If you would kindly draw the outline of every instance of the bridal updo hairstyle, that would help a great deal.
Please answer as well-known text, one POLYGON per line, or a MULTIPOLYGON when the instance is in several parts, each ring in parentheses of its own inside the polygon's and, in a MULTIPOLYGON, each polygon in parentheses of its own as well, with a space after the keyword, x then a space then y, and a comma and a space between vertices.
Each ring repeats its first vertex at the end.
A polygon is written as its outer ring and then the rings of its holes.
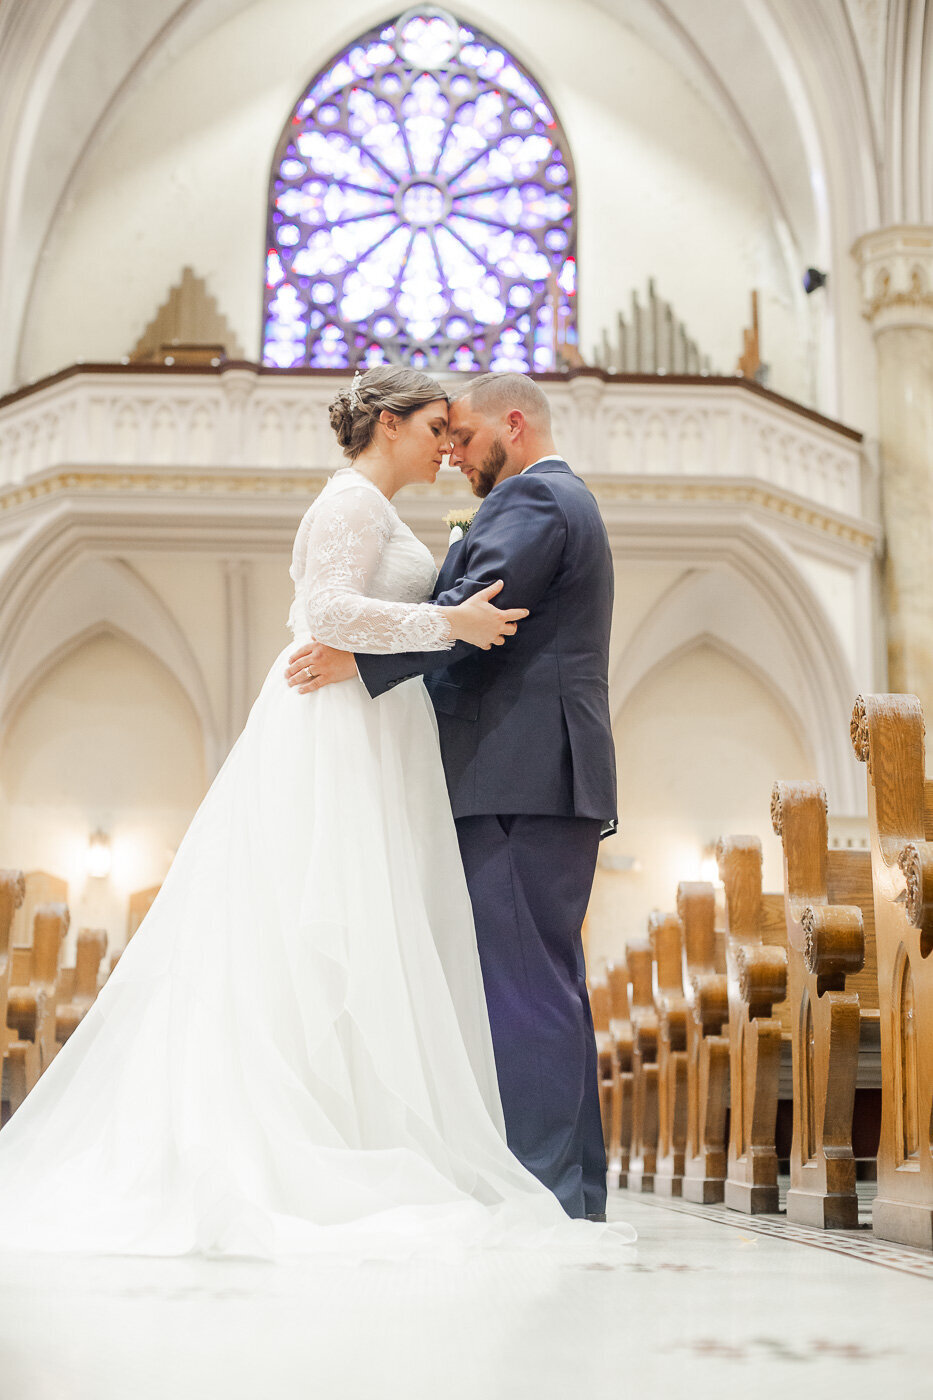
POLYGON ((355 382, 355 387, 341 389, 329 405, 330 423, 346 457, 353 462, 371 443, 381 411, 387 410, 404 419, 428 403, 447 399, 447 395, 436 380, 411 368, 396 366, 381 366, 370 369, 355 382))

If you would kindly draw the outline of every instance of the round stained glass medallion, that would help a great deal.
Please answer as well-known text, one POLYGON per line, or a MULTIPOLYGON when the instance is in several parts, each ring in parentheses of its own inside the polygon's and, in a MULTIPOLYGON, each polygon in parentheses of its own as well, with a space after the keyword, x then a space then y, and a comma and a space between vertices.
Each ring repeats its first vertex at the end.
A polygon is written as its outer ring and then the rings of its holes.
POLYGON ((280 144, 273 168, 268 229, 263 359, 268 365, 348 368, 400 361, 437 369, 542 371, 554 368, 552 317, 556 306, 563 334, 573 338, 575 323, 575 202, 571 156, 552 108, 535 82, 500 45, 436 7, 419 7, 354 42, 319 75, 297 105, 280 144), (327 305, 326 320, 313 310, 327 305))

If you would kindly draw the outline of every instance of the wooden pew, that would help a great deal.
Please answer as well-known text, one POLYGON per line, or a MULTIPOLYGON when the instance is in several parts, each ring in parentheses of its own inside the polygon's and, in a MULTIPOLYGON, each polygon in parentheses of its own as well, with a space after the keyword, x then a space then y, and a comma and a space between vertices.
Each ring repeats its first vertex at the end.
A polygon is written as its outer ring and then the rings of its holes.
POLYGON ((76 960, 73 968, 65 969, 59 984, 59 992, 56 1010, 56 1043, 59 1048, 68 1040, 97 997, 100 969, 107 947, 107 934, 104 930, 82 929, 78 935, 76 949, 76 960))
POLYGON ((783 896, 767 898, 762 893, 761 846, 757 836, 724 837, 717 845, 717 861, 725 892, 730 1059, 730 1134, 724 1200, 728 1208, 752 1214, 778 1211, 779 1197, 777 1181, 778 1163, 775 1139, 783 1027, 774 1014, 775 1003, 783 1002, 786 992, 786 950, 764 941, 766 921, 773 921, 776 898, 783 919, 783 896))
POLYGON ((911 695, 870 695, 857 698, 850 729, 856 756, 867 765, 869 816, 881 1027, 882 1115, 878 1163, 878 1191, 872 1214, 873 1230, 879 1237, 929 1249, 933 1247, 933 1142, 930 1137, 933 1091, 933 785, 925 776, 924 723, 920 702, 911 695))
POLYGON ((610 995, 607 980, 600 978, 590 984, 589 996, 597 1049, 597 1063, 600 1109, 607 1163, 612 1160, 614 1145, 618 1137, 618 1129, 620 1105, 619 1098, 619 1077, 614 1045, 610 1029, 610 995))
POLYGON ((709 882, 680 882, 677 894, 677 907, 683 929, 683 981, 688 1007, 686 1026, 687 1083, 687 1129, 682 1193, 685 1199, 705 1204, 723 1202, 726 1171, 726 1129, 729 1105, 729 1080, 728 993, 725 969, 717 952, 715 924, 715 890, 709 882))
POLYGON ((652 951, 648 941, 640 940, 628 943, 626 953, 633 1038, 633 1113, 632 1140, 628 1176, 628 1189, 645 1192, 653 1190, 657 1156, 658 1130, 658 1019, 653 1000, 652 979, 652 951))
POLYGON ((150 909, 161 888, 161 883, 143 890, 134 892, 130 895, 128 907, 127 937, 126 942, 130 941, 137 931, 150 909))
POLYGON ((21 908, 25 895, 25 880, 22 871, 0 870, 0 1066, 4 1062, 11 1033, 7 1024, 7 1010, 13 958, 12 942, 14 922, 17 911, 21 908))
POLYGON ((683 948, 683 931, 680 919, 676 914, 653 913, 649 919, 649 940, 652 952, 652 989, 658 1024, 658 1141, 654 1188, 657 1195, 680 1196, 682 1191, 687 1124, 687 1067, 686 1026, 688 1010, 682 980, 683 948))
POLYGON ((612 1037, 619 1079, 619 1133, 617 1142, 613 1146, 613 1155, 610 1159, 610 1172, 618 1171, 618 1185, 623 1188, 627 1187, 632 1142, 633 1120, 633 1050, 634 1046, 629 995, 629 976, 625 961, 615 961, 608 965, 607 976, 610 998, 610 1032, 612 1037))
MULTIPOLYGON (((855 1161, 852 1140, 863 1014, 855 977, 865 966, 865 949, 875 947, 870 855, 866 850, 829 850, 826 793, 820 784, 811 783, 776 783, 772 796, 772 824, 783 845, 788 969, 788 1000, 792 1016, 794 1121, 787 1214, 790 1221, 823 1228, 857 1228, 858 1222, 855 1161)), ((869 995, 865 1017, 874 1017, 875 998, 869 995)))
POLYGON ((10 1113, 15 1111, 51 1062, 56 1052, 56 1011, 57 989, 63 942, 69 926, 69 912, 64 904, 51 903, 38 906, 34 916, 32 948, 15 948, 7 1010, 7 1025, 16 1035, 8 1044, 4 1065, 4 1096, 10 1113))
POLYGON ((143 890, 132 893, 129 897, 126 941, 123 948, 115 951, 111 956, 109 968, 109 973, 114 970, 123 952, 136 933, 150 909, 161 888, 160 884, 143 890))
POLYGON ((24 899, 14 922, 13 944, 17 947, 31 947, 33 934, 35 915, 41 905, 53 903, 68 905, 68 887, 67 880, 45 871, 35 870, 24 873, 25 891, 24 899))

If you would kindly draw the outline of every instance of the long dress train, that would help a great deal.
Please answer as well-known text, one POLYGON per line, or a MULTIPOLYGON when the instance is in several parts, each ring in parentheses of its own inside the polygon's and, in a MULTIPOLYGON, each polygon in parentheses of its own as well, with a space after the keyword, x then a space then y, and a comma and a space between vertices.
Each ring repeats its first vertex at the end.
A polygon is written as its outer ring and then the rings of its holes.
MULTIPOLYGON (((0 1248, 130 1254, 333 1255, 352 1260, 488 1245, 548 1248, 578 1258, 613 1258, 633 1231, 572 1221, 507 1150, 472 917, 441 765, 433 710, 421 680, 405 681, 375 703, 357 680, 302 697, 282 680, 288 648, 274 661, 243 732, 196 814, 150 912, 90 1012, 0 1136, 0 1248)), ((292 630, 347 648, 385 651, 443 647, 446 627, 427 599, 435 578, 431 557, 372 483, 349 467, 335 474, 304 518, 294 546, 292 630)))

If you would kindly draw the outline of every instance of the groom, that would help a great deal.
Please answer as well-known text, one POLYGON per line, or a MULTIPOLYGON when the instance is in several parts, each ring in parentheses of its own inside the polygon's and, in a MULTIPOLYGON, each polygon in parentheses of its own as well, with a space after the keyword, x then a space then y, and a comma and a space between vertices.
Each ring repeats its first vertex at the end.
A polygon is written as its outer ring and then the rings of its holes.
POLYGON ((606 1164, 598 1102, 596 1049, 585 980, 581 929, 593 881, 600 835, 616 827, 616 788, 607 680, 613 573, 607 534, 594 497, 554 449, 548 400, 534 381, 520 374, 485 374, 470 382, 450 406, 451 463, 464 473, 482 504, 464 538, 450 547, 438 578, 433 601, 451 606, 499 579, 505 583, 495 605, 531 610, 504 646, 486 651, 458 642, 451 651, 353 656, 315 644, 292 656, 288 682, 308 690, 359 675, 373 698, 416 674, 423 674, 437 714, 443 760, 473 909, 509 1147, 574 1217, 606 1218, 606 1164))

